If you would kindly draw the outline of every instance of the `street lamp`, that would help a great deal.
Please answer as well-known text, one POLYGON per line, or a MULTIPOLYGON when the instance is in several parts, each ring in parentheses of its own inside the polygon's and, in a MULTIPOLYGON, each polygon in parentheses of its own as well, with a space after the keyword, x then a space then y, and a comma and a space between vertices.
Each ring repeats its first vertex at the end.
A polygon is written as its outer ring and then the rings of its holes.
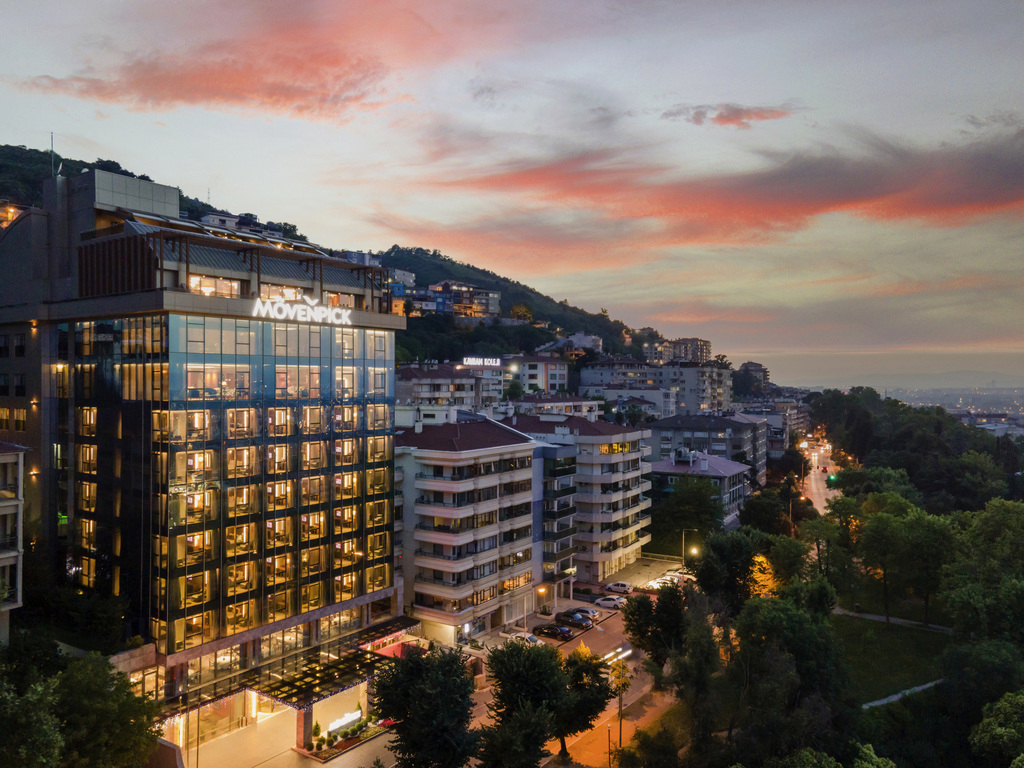
MULTIPOLYGON (((793 497, 790 493, 789 506, 789 520, 791 524, 791 529, 793 524, 792 511, 792 507, 793 497)), ((806 501, 806 496, 802 495, 799 497, 800 501, 806 501)))
MULTIPOLYGON (((681 532, 681 566, 685 572, 686 567, 685 560, 686 547, 685 546, 685 534, 687 531, 698 532, 700 529, 687 528, 683 528, 681 532)), ((697 553, 696 546, 693 549, 693 554, 697 553)))
MULTIPOLYGON (((542 585, 537 588, 537 590, 542 607, 544 603, 544 598, 546 591, 546 587, 542 585)), ((557 592, 554 593, 555 605, 555 609, 557 612, 557 592)))

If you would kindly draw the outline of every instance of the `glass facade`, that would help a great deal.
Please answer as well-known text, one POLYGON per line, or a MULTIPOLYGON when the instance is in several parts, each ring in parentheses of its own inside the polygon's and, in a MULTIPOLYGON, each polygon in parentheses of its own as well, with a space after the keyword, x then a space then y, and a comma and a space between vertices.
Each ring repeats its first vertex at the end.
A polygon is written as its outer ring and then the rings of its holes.
POLYGON ((170 654, 388 588, 393 584, 393 473, 394 335, 392 331, 177 314, 159 315, 76 323, 63 360, 72 376, 67 406, 71 442, 70 494, 75 524, 74 574, 78 583, 136 597, 139 583, 150 585, 130 608, 136 631, 157 643, 158 652, 170 654))

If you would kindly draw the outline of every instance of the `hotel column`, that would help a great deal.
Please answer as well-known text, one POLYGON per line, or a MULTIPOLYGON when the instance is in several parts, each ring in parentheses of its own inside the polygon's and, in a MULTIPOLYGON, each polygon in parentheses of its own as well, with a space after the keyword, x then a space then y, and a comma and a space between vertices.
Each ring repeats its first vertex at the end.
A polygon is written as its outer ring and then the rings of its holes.
POLYGON ((296 747, 300 749, 305 749, 307 744, 313 741, 312 731, 313 725, 313 718, 312 705, 309 705, 296 711, 296 747))

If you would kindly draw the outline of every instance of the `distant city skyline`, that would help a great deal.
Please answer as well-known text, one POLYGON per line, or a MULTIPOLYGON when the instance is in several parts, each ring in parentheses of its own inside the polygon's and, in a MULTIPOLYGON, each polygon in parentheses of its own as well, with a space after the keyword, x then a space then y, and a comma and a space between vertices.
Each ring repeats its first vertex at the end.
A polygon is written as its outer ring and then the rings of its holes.
POLYGON ((876 372, 920 374, 970 370, 1024 379, 1022 236, 1024 232, 1024 16, 1016 4, 1000 1, 704 3, 606 2, 304 2, 61 2, 42 0, 7 9, 5 57, 0 67, 0 142, 47 150, 52 130, 59 154, 86 160, 105 157, 226 209, 294 223, 313 240, 329 247, 378 251, 395 243, 432 249, 521 281, 553 297, 667 334, 705 338, 735 363, 761 361, 780 384, 851 383, 876 372))

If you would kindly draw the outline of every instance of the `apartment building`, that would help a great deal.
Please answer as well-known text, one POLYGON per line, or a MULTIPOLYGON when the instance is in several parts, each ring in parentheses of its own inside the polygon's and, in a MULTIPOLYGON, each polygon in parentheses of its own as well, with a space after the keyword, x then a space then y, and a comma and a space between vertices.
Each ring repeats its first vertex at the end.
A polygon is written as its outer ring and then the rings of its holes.
POLYGON ((642 546, 649 542, 650 500, 644 494, 652 488, 649 480, 650 464, 644 459, 651 454, 643 440, 651 435, 648 429, 627 427, 601 421, 591 422, 576 416, 545 414, 536 416, 516 415, 504 419, 503 423, 538 440, 557 445, 571 446, 576 450, 575 503, 575 562, 578 580, 594 583, 608 580, 613 574, 639 559, 642 546))
POLYGON ((560 390, 568 390, 569 384, 569 364, 564 360, 559 358, 538 356, 522 356, 509 358, 507 362, 512 370, 513 378, 519 382, 526 393, 539 392, 554 394, 560 390))
POLYGON ((24 462, 25 448, 11 443, 0 441, 0 647, 8 645, 10 633, 10 613, 23 604, 23 519, 25 466, 24 462))
POLYGON ((429 293, 435 296, 455 317, 462 317, 484 319, 500 316, 500 304, 501 292, 454 281, 445 281, 429 286, 429 293))
POLYGON ((663 480, 664 487, 668 490, 676 489, 683 483, 699 479, 708 480, 716 486, 724 513, 724 524, 727 529, 737 527, 739 523, 739 512, 744 502, 750 496, 750 488, 747 479, 749 468, 744 464, 702 452, 680 449, 670 458, 652 462, 652 476, 663 480))
POLYGON ((732 385, 731 370, 695 363, 675 361, 659 365, 641 363, 630 358, 616 358, 589 364, 581 370, 580 394, 588 396, 603 396, 610 400, 610 393, 639 388, 663 389, 673 392, 676 402, 676 413, 687 414, 721 412, 732 410, 732 385))
POLYGON ((28 446, 24 487, 25 530, 53 552, 62 541, 69 546, 73 584, 126 600, 128 633, 141 635, 148 650, 129 671, 137 690, 164 704, 164 737, 184 747, 253 722, 282 707, 295 713, 297 744, 306 743, 315 718, 328 723, 339 708, 367 707, 367 682, 380 659, 372 650, 415 623, 402 616, 394 578, 393 464, 394 333, 405 321, 388 312, 384 271, 352 264, 306 244, 179 220, 177 188, 94 170, 68 180, 59 176, 46 182, 44 207, 24 212, 0 233, 0 367, 12 386, 0 398, 0 439, 28 446))
POLYGON ((591 421, 596 421, 601 415, 601 401, 593 398, 579 397, 566 394, 539 394, 528 395, 511 403, 512 407, 518 412, 526 415, 555 414, 573 415, 591 421))
POLYGON ((535 441, 492 420, 463 413, 455 421, 427 426, 421 421, 396 430, 396 469, 401 478, 395 493, 400 496, 404 521, 402 538, 404 598, 407 612, 421 624, 423 636, 447 644, 466 643, 477 635, 520 620, 536 609, 536 587, 540 579, 542 529, 535 508, 535 441))
POLYGON ((643 387, 652 385, 651 366, 646 363, 627 357, 613 357, 589 363, 582 368, 580 374, 580 395, 600 395, 603 389, 609 387, 623 388, 632 386, 643 387))
POLYGON ((767 420, 753 415, 728 413, 721 415, 680 415, 652 422, 647 425, 651 433, 648 443, 656 460, 669 460, 681 450, 693 452, 697 451, 713 456, 729 459, 747 465, 750 483, 762 487, 767 480, 768 428, 767 420))
POLYGON ((705 363, 711 359, 711 345, 710 341, 697 338, 681 338, 672 341, 650 342, 643 345, 644 356, 648 362, 660 364, 673 361, 679 361, 705 363))

